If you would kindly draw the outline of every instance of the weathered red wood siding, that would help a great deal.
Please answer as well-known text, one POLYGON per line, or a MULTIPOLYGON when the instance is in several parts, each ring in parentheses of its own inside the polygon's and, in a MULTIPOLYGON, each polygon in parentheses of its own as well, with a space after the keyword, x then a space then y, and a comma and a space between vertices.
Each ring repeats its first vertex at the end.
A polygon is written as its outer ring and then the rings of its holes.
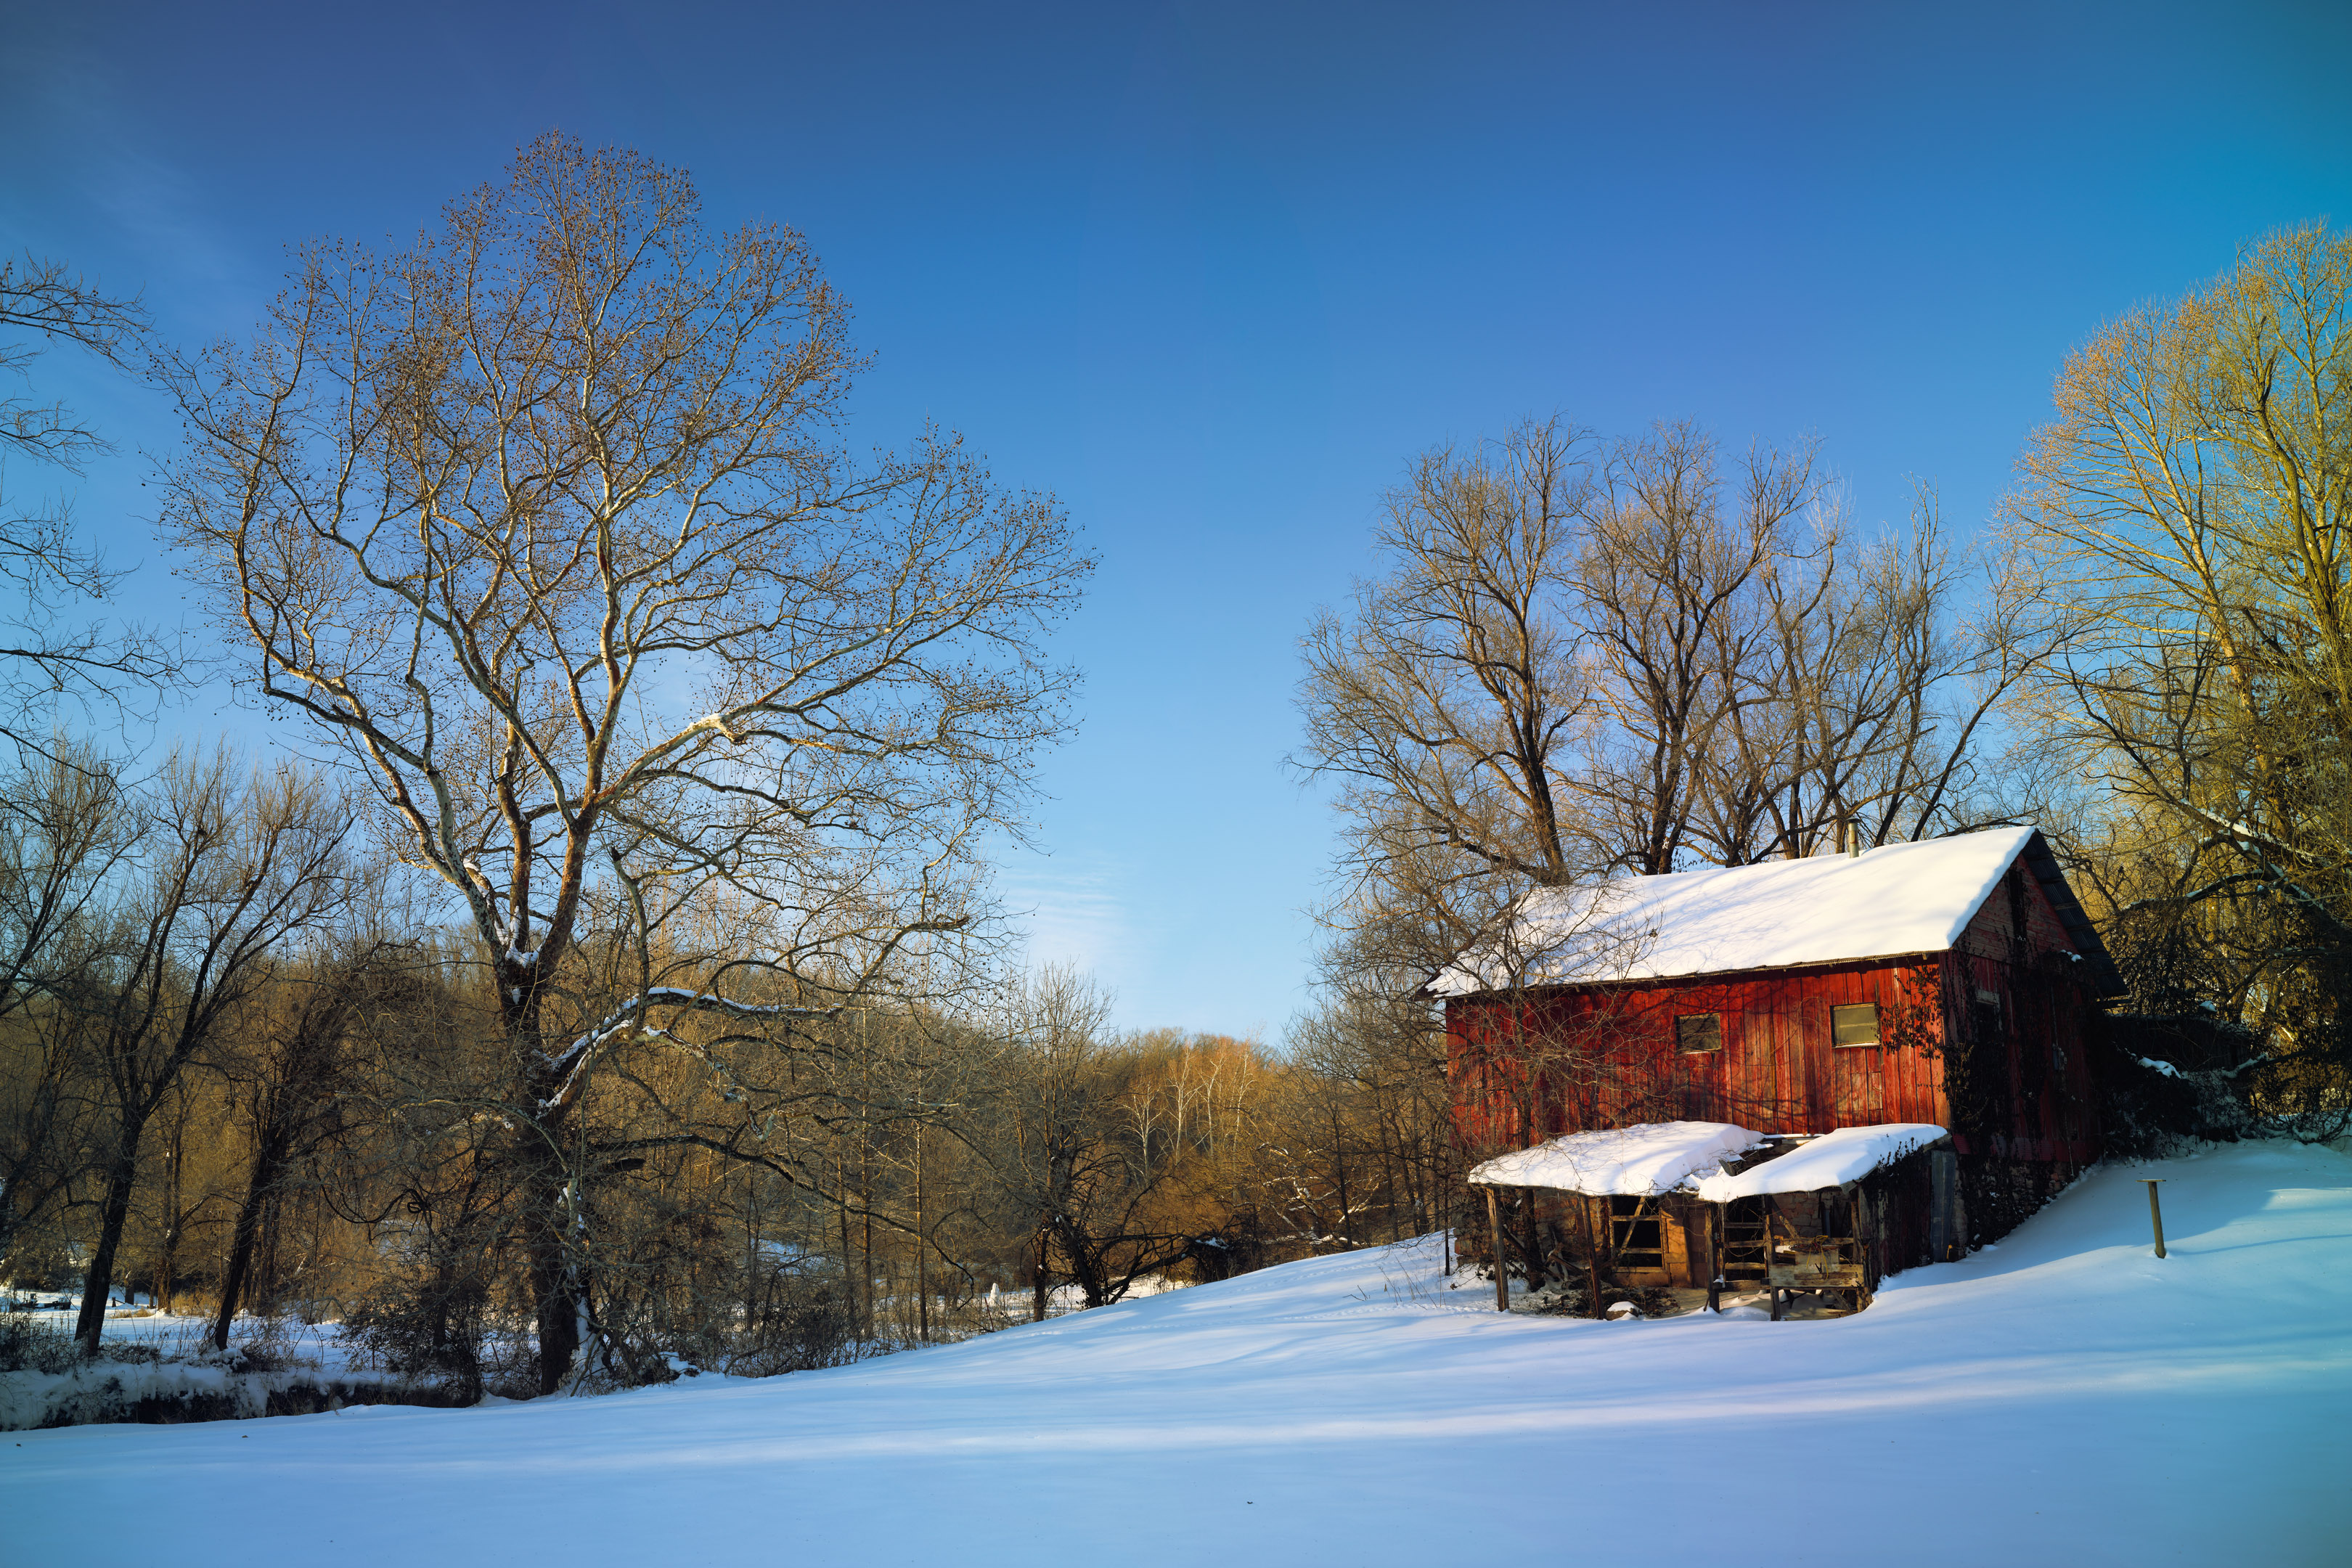
POLYGON ((1733 1121, 1766 1132, 1826 1131, 1837 1126, 1943 1120, 1939 1055, 1944 1016, 1934 962, 1885 961, 1729 977, 1536 992, 1518 1004, 1490 996, 1454 999, 1448 1004, 1449 1056, 1462 1133, 1474 1149, 1514 1147, 1566 1132, 1672 1119, 1733 1121), (1916 1027, 1895 1032, 1902 1043, 1842 1048, 1832 1045, 1831 1007, 1861 1002, 1879 1005, 1883 1038, 1906 1008, 1917 1016, 1916 1027), (1675 1017, 1706 1013, 1720 1016, 1722 1048, 1702 1054, 1678 1049, 1675 1017))
POLYGON ((2092 1056, 2086 1046, 2095 1005, 2063 928, 2037 881, 2017 864, 1985 902, 1953 950, 1945 974, 1947 1029, 1958 1049, 1969 1048, 1985 1087, 1973 1113, 1964 1105, 1955 1132, 1958 1152, 2020 1160, 2085 1164, 2100 1152, 2092 1056))
POLYGON ((1552 988, 1447 1002, 1448 1053, 1459 1131, 1474 1153, 1522 1146, 1559 1133, 1675 1119, 1732 1121, 1764 1132, 1820 1133, 1843 1126, 1904 1121, 1955 1125, 1944 1076, 1954 1051, 1964 1051, 1983 1152, 2009 1158, 2085 1163, 2098 1152, 2084 1028, 2091 1007, 2062 924, 2038 884, 2021 866, 2013 868, 1950 952, 1677 981, 1552 988), (1840 1047, 1832 1043, 1831 1007, 1859 1003, 1878 1005, 1882 1045, 1840 1047), (1677 1046, 1674 1019, 1690 1013, 1721 1016, 1722 1048, 1686 1055, 1677 1046))

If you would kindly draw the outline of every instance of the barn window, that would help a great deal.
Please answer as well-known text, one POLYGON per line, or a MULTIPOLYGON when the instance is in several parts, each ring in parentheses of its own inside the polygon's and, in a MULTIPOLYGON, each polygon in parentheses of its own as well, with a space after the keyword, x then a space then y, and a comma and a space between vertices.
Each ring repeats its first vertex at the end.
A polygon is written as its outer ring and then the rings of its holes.
POLYGON ((1833 1006, 1832 1010, 1833 1046, 1841 1047, 1875 1046, 1881 1043, 1877 1006, 1874 1004, 1833 1006))
POLYGON ((1675 1020, 1678 1048, 1685 1053, 1697 1053, 1719 1050, 1722 1045, 1720 1015, 1715 1014, 1678 1016, 1675 1020))

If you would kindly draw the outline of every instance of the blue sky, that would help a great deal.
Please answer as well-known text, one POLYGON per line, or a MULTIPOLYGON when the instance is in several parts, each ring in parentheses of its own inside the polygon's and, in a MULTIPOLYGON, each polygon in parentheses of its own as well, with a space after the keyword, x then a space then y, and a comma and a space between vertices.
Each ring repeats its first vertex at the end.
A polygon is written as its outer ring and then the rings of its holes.
MULTIPOLYGON (((1735 444, 1818 436, 1865 521, 1901 515, 1916 476, 1967 525, 1989 515, 2066 351, 2118 311, 2223 270, 2243 240, 2311 216, 2352 223, 2352 7, 2247 5, 1507 6, 135 5, 0 3, 0 244, 67 260, 145 299, 175 338, 242 332, 277 283, 286 244, 317 234, 405 237, 550 126, 688 167, 718 220, 776 219, 809 236, 877 360, 856 395, 858 440, 898 443, 929 416, 964 432, 1005 483, 1055 491, 1104 564, 1061 650, 1088 672, 1081 733, 1045 763, 1038 843, 1003 875, 1041 957, 1078 960, 1119 994, 1118 1021, 1278 1036, 1305 993, 1330 841, 1328 811, 1282 764, 1296 742, 1296 641, 1315 608, 1348 594, 1380 495, 1412 453, 1553 412, 1612 433, 1687 416, 1735 444)), ((121 437, 124 450, 79 488, 79 516, 142 570, 138 603, 175 616, 177 591, 148 535, 139 448, 166 449, 173 427, 152 398, 58 353, 39 374, 121 437)), ((179 733, 268 734, 206 692, 166 717, 179 733)))

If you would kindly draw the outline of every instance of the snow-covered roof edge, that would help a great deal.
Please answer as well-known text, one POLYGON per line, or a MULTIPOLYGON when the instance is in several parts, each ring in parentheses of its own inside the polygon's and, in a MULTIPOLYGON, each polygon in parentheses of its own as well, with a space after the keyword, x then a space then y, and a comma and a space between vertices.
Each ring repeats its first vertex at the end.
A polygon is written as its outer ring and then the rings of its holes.
POLYGON ((1593 887, 1533 890, 1520 903, 1515 927, 1471 948, 1423 987, 1423 995, 1444 997, 1516 988, 1649 981, 1817 966, 1939 953, 1954 947, 2012 866, 2022 861, 2044 892, 2101 999, 2122 995, 2126 987, 2039 829, 2016 826, 1879 847, 1857 857, 1824 857, 1613 880, 1593 887), (1505 948, 1522 948, 1541 956, 1500 963, 1505 948))
POLYGON ((1762 1144, 1762 1134, 1731 1123, 1675 1121, 1566 1134, 1484 1161, 1467 1173, 1470 1184, 1549 1188, 1595 1195, 1652 1196, 1685 1187, 1696 1179, 1717 1173, 1725 1159, 1762 1144))
POLYGON ((1704 1202, 1725 1203, 1746 1197, 1816 1191, 1850 1184, 1908 1154, 1947 1138, 1948 1131, 1938 1124, 1891 1123, 1839 1128, 1735 1174, 1706 1173, 1695 1177, 1689 1185, 1704 1202))
POLYGON ((1805 1140, 1733 1175, 1723 1173, 1723 1164, 1770 1142, 1761 1134, 1727 1122, 1673 1121, 1566 1134, 1479 1163, 1466 1175, 1472 1185, 1552 1188, 1593 1196, 1656 1196, 1680 1191, 1714 1204, 1753 1196, 1807 1192, 1848 1185, 1904 1157, 1948 1138, 1946 1127, 1925 1123, 1890 1123, 1844 1127, 1805 1140))

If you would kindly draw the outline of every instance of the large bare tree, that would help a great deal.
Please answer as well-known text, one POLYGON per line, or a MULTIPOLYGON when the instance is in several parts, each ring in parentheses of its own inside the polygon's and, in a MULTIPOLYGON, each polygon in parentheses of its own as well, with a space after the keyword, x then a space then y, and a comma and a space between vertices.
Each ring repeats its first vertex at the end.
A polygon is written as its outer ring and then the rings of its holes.
POLYGON ((590 1079, 620 1052, 698 1048, 663 1021, 690 1011, 763 1030, 881 984, 909 946, 967 926, 979 838, 1016 821, 1033 748, 1059 731, 1073 677, 1042 658, 1041 634, 1073 605, 1087 565, 1050 500, 1001 492, 953 438, 929 431, 905 454, 851 462, 835 435, 853 370, 846 310, 799 235, 772 226, 713 232, 684 173, 551 135, 522 151, 504 179, 454 203, 413 248, 381 256, 348 244, 309 247, 256 338, 174 365, 190 439, 171 487, 173 521, 218 616, 252 650, 251 679, 268 703, 331 739, 369 783, 406 860, 447 888, 493 974, 513 1057, 509 1106, 526 1188, 543 1389, 557 1388, 582 1333, 572 1117, 590 1079), (686 910, 725 911, 741 956, 690 987, 641 984, 598 1016, 560 1016, 565 966, 599 922, 641 944, 686 910))
POLYGON ((1526 896, 1621 872, 1651 875, 1919 837, 1967 825, 1977 805, 1972 764, 1997 705, 2064 640, 2063 618, 2034 615, 2029 579, 2002 559, 1974 582, 1927 503, 1907 534, 1856 542, 1811 450, 1756 447, 1730 461, 1704 431, 1665 425, 1639 438, 1605 441, 1555 422, 1528 423, 1492 444, 1425 454, 1388 498, 1375 543, 1383 565, 1346 613, 1324 614, 1306 638, 1304 769, 1339 783, 1344 883, 1333 908, 1345 969, 1411 985, 1476 943, 1497 986, 1516 986, 1591 934, 1517 921, 1526 896))
POLYGON ((2087 619, 2086 634, 2040 688, 2049 734, 2114 793, 2106 842, 2136 865, 2112 868, 2127 950, 2196 949, 2204 996, 2265 1036, 2274 1058, 2263 1088, 2272 1109, 2306 1110, 2325 1132, 2352 1115, 2352 1014, 2342 1000, 2352 979, 2352 237, 2315 224, 2283 232, 2248 249, 2231 272, 2175 301, 2152 304, 2115 321, 2069 358, 2057 387, 2058 418, 2032 447, 2015 521, 2021 542, 2048 563, 2049 594, 2087 619))

